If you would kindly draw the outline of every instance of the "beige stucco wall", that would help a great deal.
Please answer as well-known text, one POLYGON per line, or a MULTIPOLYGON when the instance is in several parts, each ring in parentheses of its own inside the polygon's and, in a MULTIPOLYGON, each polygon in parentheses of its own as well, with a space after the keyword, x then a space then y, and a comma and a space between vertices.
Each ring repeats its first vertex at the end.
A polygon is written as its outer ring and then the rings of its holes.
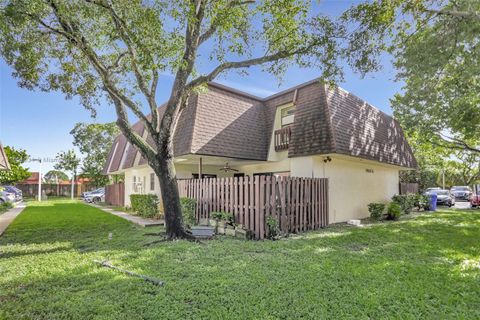
MULTIPOLYGON (((150 178, 153 171, 149 166, 145 165, 139 166, 125 170, 125 205, 130 207, 130 195, 139 192, 134 192, 133 177, 136 176, 142 183, 141 193, 147 194, 151 193, 158 194, 161 203, 161 196, 158 178, 154 174, 154 190, 150 190, 150 178), (145 185, 142 184, 145 178, 145 185)), ((198 166, 192 165, 176 164, 176 174, 178 179, 185 179, 192 178, 192 173, 198 173, 198 166)), ((216 167, 205 165, 201 167, 203 174, 215 174, 219 177, 223 177, 232 176, 232 174, 225 173, 221 171, 216 167)))
MULTIPOLYGON (((276 162, 266 162, 258 164, 239 166, 232 166, 246 175, 251 176, 255 173, 268 172, 290 172, 290 176, 305 177, 329 177, 329 217, 330 223, 342 222, 352 219, 364 218, 369 216, 367 205, 371 202, 388 202, 394 194, 398 193, 398 186, 399 180, 398 173, 400 168, 358 158, 330 155, 332 161, 324 163, 324 156, 314 156, 289 158, 276 162)), ((155 189, 150 191, 150 174, 154 171, 146 165, 125 171, 125 198, 126 206, 130 206, 129 195, 133 193, 133 176, 137 176, 137 181, 145 179, 144 193, 156 193, 160 196, 160 190, 158 180, 155 175, 155 189)), ((176 167, 177 178, 182 179, 191 178, 193 173, 198 173, 198 166, 178 163, 176 167)), ((203 165, 203 174, 215 174, 219 177, 226 177, 233 176, 233 172, 225 173, 215 166, 203 165)))
POLYGON ((330 155, 332 161, 324 163, 325 156, 319 156, 292 158, 291 167, 291 174, 292 176, 329 178, 329 217, 330 223, 342 222, 352 219, 356 219, 365 218, 369 216, 367 205, 372 202, 386 202, 390 200, 392 196, 398 193, 399 175, 398 176, 399 168, 394 166, 385 165, 377 162, 354 158, 342 157, 334 155, 330 155))
POLYGON ((139 178, 142 183, 142 193, 148 194, 149 193, 154 193, 160 195, 160 191, 158 179, 155 175, 154 180, 155 178, 154 185, 155 189, 150 191, 150 174, 154 171, 148 166, 143 166, 141 167, 135 167, 135 169, 127 169, 125 172, 125 205, 130 207, 130 194, 137 193, 134 192, 133 177, 136 176, 138 181, 139 178), (145 184, 143 182, 145 178, 145 184))

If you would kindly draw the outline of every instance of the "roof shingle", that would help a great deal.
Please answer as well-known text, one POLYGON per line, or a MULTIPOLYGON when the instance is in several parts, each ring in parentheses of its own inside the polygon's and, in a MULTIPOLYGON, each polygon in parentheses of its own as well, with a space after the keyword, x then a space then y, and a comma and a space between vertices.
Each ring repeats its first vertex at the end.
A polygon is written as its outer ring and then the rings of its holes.
MULTIPOLYGON (((220 85, 211 83, 207 92, 192 95, 186 107, 180 115, 173 137, 174 155, 197 154, 266 161, 273 129, 275 115, 277 107, 292 102, 296 91, 295 121, 292 127, 292 135, 288 153, 289 157, 293 157, 320 154, 338 153, 387 163, 405 167, 416 167, 416 162, 412 152, 397 121, 355 96, 339 88, 330 88, 317 80, 315 80, 263 99, 220 85)), ((104 172, 117 172, 123 162, 122 169, 133 167, 138 150, 132 145, 126 150, 126 139, 121 135, 116 138, 104 172)), ((143 134, 143 125, 137 122, 134 127, 138 134, 143 134)), ((147 137, 147 142, 154 147, 152 138, 147 137)), ((161 106, 159 112, 161 118, 165 109, 161 106)), ((147 164, 142 156, 139 165, 147 164)))

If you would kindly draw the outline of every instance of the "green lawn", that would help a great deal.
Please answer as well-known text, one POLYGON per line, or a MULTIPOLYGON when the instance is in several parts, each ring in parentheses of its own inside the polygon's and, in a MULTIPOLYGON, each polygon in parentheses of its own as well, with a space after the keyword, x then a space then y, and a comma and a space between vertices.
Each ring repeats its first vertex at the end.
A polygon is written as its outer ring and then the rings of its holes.
POLYGON ((226 319, 346 318, 365 319, 392 318, 411 319, 480 318, 480 214, 473 211, 443 211, 393 223, 383 223, 363 228, 337 226, 279 241, 256 242, 222 238, 201 244, 184 241, 166 242, 148 247, 142 245, 157 238, 144 233, 157 232, 158 228, 143 229, 95 208, 74 202, 58 201, 39 204, 33 201, 0 238, 0 319, 168 319, 203 318, 226 319), (94 265, 93 259, 108 259, 117 266, 164 280, 166 285, 161 287, 94 265), (113 240, 108 240, 108 232, 113 232, 113 240))

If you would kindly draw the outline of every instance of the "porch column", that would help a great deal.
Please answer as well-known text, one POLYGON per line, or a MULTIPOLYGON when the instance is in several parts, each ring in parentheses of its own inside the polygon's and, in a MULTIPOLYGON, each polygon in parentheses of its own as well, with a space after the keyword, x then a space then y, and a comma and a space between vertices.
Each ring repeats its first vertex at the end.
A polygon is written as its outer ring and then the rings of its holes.
POLYGON ((199 174, 199 179, 203 178, 202 177, 202 157, 200 157, 199 160, 199 166, 198 170, 199 174))

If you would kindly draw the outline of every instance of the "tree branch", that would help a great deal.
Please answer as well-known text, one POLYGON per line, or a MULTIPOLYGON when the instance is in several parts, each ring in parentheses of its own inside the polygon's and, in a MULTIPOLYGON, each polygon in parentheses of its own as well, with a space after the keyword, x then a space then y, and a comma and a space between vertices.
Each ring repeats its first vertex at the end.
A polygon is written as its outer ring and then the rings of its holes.
POLYGON ((251 4, 255 3, 255 0, 247 0, 243 1, 231 1, 225 8, 223 12, 223 14, 220 14, 212 20, 211 24, 210 25, 202 35, 200 35, 199 40, 199 44, 201 44, 209 39, 217 30, 219 24, 224 14, 227 15, 229 10, 237 6, 243 6, 241 5, 251 4))
POLYGON ((108 10, 114 24, 121 38, 125 44, 131 57, 131 61, 133 69, 139 88, 146 98, 150 108, 152 123, 147 126, 147 129, 151 135, 156 135, 158 116, 157 104, 149 89, 145 79, 138 65, 138 54, 134 42, 128 33, 126 23, 118 14, 112 5, 100 0, 83 0, 89 3, 94 4, 108 10))
POLYGON ((151 155, 151 151, 153 150, 146 141, 131 130, 129 123, 127 114, 124 109, 124 104, 128 106, 131 111, 135 114, 146 127, 151 127, 151 124, 135 103, 118 89, 113 82, 107 67, 103 64, 100 58, 87 41, 81 34, 78 27, 65 19, 59 12, 53 0, 49 0, 48 2, 53 11, 53 13, 63 30, 62 34, 80 50, 90 62, 102 79, 105 88, 115 104, 119 121, 119 126, 125 135, 132 139, 131 142, 144 151, 147 155, 151 155))
POLYGON ((256 65, 264 64, 264 63, 276 61, 281 59, 308 52, 312 48, 318 45, 318 43, 314 42, 313 43, 303 48, 293 51, 279 51, 275 53, 270 55, 266 55, 262 57, 254 58, 242 61, 234 62, 226 62, 219 65, 208 74, 203 76, 198 77, 190 82, 187 86, 189 90, 193 89, 196 87, 212 80, 225 70, 232 69, 244 68, 256 65))
POLYGON ((442 10, 444 9, 439 10, 429 9, 424 10, 429 13, 432 13, 438 15, 446 15, 455 17, 460 18, 465 18, 469 19, 480 20, 480 13, 476 12, 457 11, 455 10, 442 10))
POLYGON ((480 153, 480 148, 478 147, 474 147, 462 140, 457 138, 448 137, 440 133, 436 135, 437 138, 444 142, 445 143, 440 143, 435 141, 431 141, 431 143, 440 147, 458 150, 466 150, 477 153, 480 153))
MULTIPOLYGON (((171 144, 171 134, 175 121, 175 116, 179 114, 175 109, 185 104, 189 94, 189 90, 186 86, 188 79, 192 73, 196 57, 199 41, 201 25, 203 19, 206 2, 205 0, 191 0, 194 5, 194 11, 187 20, 187 24, 185 38, 185 47, 180 66, 176 73, 170 97, 165 107, 165 111, 161 121, 159 137, 165 144, 168 139, 171 144)), ((166 148, 168 146, 161 146, 162 148, 166 148)))

